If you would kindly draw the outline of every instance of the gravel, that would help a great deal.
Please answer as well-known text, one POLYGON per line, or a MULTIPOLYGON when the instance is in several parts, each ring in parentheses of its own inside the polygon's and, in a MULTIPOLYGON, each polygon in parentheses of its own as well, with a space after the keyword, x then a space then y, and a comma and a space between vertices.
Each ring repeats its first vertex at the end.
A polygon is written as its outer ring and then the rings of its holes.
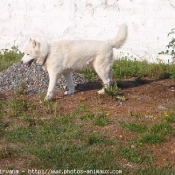
MULTIPOLYGON (((29 67, 27 67, 23 64, 19 63, 13 65, 7 69, 1 72, 0 73, 0 92, 5 92, 11 90, 16 90, 20 88, 22 84, 26 84, 24 85, 27 86, 27 93, 32 93, 36 92, 41 93, 46 93, 48 88, 49 80, 48 73, 42 69, 42 67, 35 64, 33 64, 29 67)), ((84 76, 81 74, 77 73, 73 73, 72 75, 74 82, 75 85, 84 83, 85 81, 84 76)), ((60 76, 58 79, 56 87, 58 89, 62 89, 66 87, 66 81, 63 76, 60 76)))

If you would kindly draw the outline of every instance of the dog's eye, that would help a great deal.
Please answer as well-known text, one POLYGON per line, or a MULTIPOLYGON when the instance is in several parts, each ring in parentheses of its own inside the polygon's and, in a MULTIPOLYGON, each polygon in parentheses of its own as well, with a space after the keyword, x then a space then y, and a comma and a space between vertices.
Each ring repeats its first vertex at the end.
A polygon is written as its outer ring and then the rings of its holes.
POLYGON ((28 54, 27 54, 28 56, 30 55, 28 54))

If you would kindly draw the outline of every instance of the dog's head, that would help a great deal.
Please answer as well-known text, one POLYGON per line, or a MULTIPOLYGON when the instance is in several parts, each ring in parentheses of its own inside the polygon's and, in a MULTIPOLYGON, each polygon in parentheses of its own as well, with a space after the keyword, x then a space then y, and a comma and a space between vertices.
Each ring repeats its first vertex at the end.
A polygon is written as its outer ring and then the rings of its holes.
POLYGON ((32 63, 33 62, 35 62, 41 65, 43 65, 44 61, 45 61, 45 57, 46 53, 43 53, 40 51, 44 49, 41 49, 41 44, 35 40, 30 39, 30 40, 27 45, 24 52, 25 52, 25 53, 22 59, 21 58, 21 62, 27 65, 28 68, 32 63))

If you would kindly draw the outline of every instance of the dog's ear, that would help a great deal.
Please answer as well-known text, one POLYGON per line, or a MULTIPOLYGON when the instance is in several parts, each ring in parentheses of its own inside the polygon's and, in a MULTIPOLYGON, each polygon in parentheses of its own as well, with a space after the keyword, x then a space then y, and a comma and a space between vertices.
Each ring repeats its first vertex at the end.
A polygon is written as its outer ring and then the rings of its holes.
POLYGON ((38 51, 40 48, 40 43, 38 42, 34 43, 36 44, 35 47, 38 51))
POLYGON ((32 45, 34 49, 36 46, 36 41, 34 40, 32 40, 32 45))
POLYGON ((40 43, 35 40, 32 40, 32 45, 34 49, 39 49, 40 47, 40 43))

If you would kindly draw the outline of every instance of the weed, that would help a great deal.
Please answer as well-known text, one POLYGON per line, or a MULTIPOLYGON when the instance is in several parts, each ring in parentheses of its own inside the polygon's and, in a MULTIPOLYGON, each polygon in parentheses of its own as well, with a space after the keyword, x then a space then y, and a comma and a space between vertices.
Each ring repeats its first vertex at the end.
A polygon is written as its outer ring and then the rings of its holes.
POLYGON ((78 117, 82 120, 84 120, 93 119, 94 117, 94 113, 88 108, 83 104, 80 104, 78 108, 73 114, 74 115, 77 117, 78 117))
POLYGON ((122 78, 131 77, 135 76, 134 77, 139 75, 139 69, 141 69, 141 65, 140 62, 135 60, 136 61, 132 61, 130 60, 126 57, 125 58, 121 58, 120 60, 115 61, 112 68, 113 72, 114 79, 115 78, 122 78))
POLYGON ((122 124, 123 128, 125 128, 133 132, 142 133, 147 132, 148 131, 148 127, 142 124, 132 123, 124 123, 122 124))
POLYGON ((103 113, 105 112, 100 112, 100 114, 94 118, 94 124, 100 126, 104 126, 108 124, 109 122, 109 117, 108 116, 103 113))
POLYGON ((162 117, 163 121, 165 121, 171 123, 175 123, 175 113, 173 112, 169 112, 171 113, 164 112, 163 116, 162 117))
POLYGON ((158 134, 163 136, 169 134, 171 134, 175 131, 174 130, 170 124, 165 122, 163 122, 161 123, 155 124, 150 130, 150 132, 154 134, 158 134))
POLYGON ((173 70, 171 70, 170 73, 170 77, 171 79, 175 79, 175 69, 173 70))
MULTIPOLYGON (((147 61, 143 61, 131 60, 129 58, 125 57, 119 60, 115 61, 113 65, 113 75, 115 79, 118 78, 122 78, 139 77, 135 80, 137 81, 141 80, 142 77, 161 78, 168 78, 173 77, 174 73, 175 66, 173 65, 161 63, 162 62, 156 63, 148 63, 147 61)), ((141 83, 145 83, 145 81, 141 81, 141 83)))
POLYGON ((175 29, 173 29, 168 33, 168 37, 171 36, 172 36, 171 40, 170 41, 166 47, 168 49, 165 51, 160 52, 159 54, 170 54, 175 60, 175 38, 174 37, 175 33, 175 29))
POLYGON ((138 170, 137 171, 135 174, 144 175, 164 175, 166 174, 169 175, 167 174, 171 175, 171 174, 173 175, 175 171, 175 166, 171 166, 169 165, 165 167, 157 168, 153 167, 155 166, 150 165, 150 166, 146 168, 142 168, 138 170))
POLYGON ((141 119, 145 118, 145 115, 140 113, 138 113, 134 115, 136 118, 141 119))
POLYGON ((116 153, 112 150, 108 150, 103 147, 100 148, 94 144, 89 147, 85 147, 87 146, 81 144, 77 145, 71 145, 67 143, 63 145, 57 144, 58 145, 53 144, 46 147, 38 147, 34 150, 31 150, 32 153, 36 155, 45 167, 53 167, 54 169, 58 169, 61 167, 66 170, 67 169, 87 169, 85 170, 94 169, 106 169, 110 170, 116 168, 116 163, 113 163, 116 158, 114 155, 116 153))
POLYGON ((147 134, 141 137, 143 138, 139 139, 139 143, 148 144, 152 145, 161 143, 161 142, 165 141, 164 137, 160 135, 156 134, 152 133, 154 134, 147 134))
POLYGON ((17 62, 22 58, 23 54, 23 53, 20 52, 17 47, 13 46, 9 51, 9 49, 5 49, 1 50, 0 57, 0 71, 1 71, 7 68, 13 64, 13 63, 17 62))
POLYGON ((2 122, 2 119, 0 117, 0 138, 3 137, 5 130, 9 125, 9 122, 2 122))
POLYGON ((96 73, 93 69, 85 68, 81 70, 81 73, 85 74, 84 75, 85 80, 89 81, 90 82, 94 82, 95 78, 95 77, 97 74, 96 73))
POLYGON ((3 112, 4 108, 3 105, 4 103, 0 101, 0 117, 3 115, 4 111, 3 112))
POLYGON ((83 103, 81 103, 78 108, 75 112, 77 114, 88 113, 92 111, 86 107, 83 103))
POLYGON ((25 94, 27 89, 27 86, 23 81, 20 86, 17 90, 17 94, 20 95, 25 94))
POLYGON ((26 99, 20 98, 15 99, 17 98, 11 98, 9 101, 8 105, 7 114, 9 117, 16 117, 23 113, 23 112, 27 110, 27 103, 26 99))
MULTIPOLYGON (((172 37, 169 42, 167 46, 166 45, 167 50, 165 51, 160 52, 159 54, 167 54, 171 55, 174 60, 172 61, 175 61, 175 37, 174 39, 175 33, 175 29, 174 28, 168 33, 168 37, 171 36, 172 36, 172 37)), ((175 69, 171 69, 169 70, 170 78, 175 79, 175 69)))
POLYGON ((57 116, 57 109, 58 111, 57 107, 57 103, 56 103, 52 101, 45 101, 44 100, 43 105, 45 108, 46 114, 54 114, 54 116, 57 116))
POLYGON ((105 93, 109 96, 110 96, 112 100, 118 99, 122 101, 125 101, 126 100, 124 96, 120 94, 120 90, 115 82, 113 85, 105 88, 105 93))
POLYGON ((13 149, 9 147, 1 147, 0 150, 0 158, 4 158, 2 159, 7 158, 11 158, 12 155, 15 154, 16 151, 13 149))
POLYGON ((25 172, 19 172, 19 175, 27 175, 27 173, 25 172))
POLYGON ((24 118, 24 121, 28 123, 28 126, 35 126, 36 124, 36 119, 35 118, 30 116, 31 115, 24 115, 23 120, 24 118))
POLYGON ((150 162, 152 160, 151 157, 149 157, 143 154, 142 150, 140 148, 140 151, 137 147, 137 149, 135 148, 123 147, 119 147, 118 152, 120 156, 132 162, 139 163, 139 164, 143 162, 150 162))
POLYGON ((149 129, 147 133, 140 138, 138 142, 145 144, 151 144, 149 145, 158 144, 165 141, 165 136, 169 134, 171 134, 175 131, 174 130, 170 124, 166 122, 160 122, 162 123, 157 123, 151 127, 149 129))
POLYGON ((90 145, 101 142, 101 140, 102 140, 100 135, 95 133, 96 134, 89 135, 87 139, 87 143, 90 145))

